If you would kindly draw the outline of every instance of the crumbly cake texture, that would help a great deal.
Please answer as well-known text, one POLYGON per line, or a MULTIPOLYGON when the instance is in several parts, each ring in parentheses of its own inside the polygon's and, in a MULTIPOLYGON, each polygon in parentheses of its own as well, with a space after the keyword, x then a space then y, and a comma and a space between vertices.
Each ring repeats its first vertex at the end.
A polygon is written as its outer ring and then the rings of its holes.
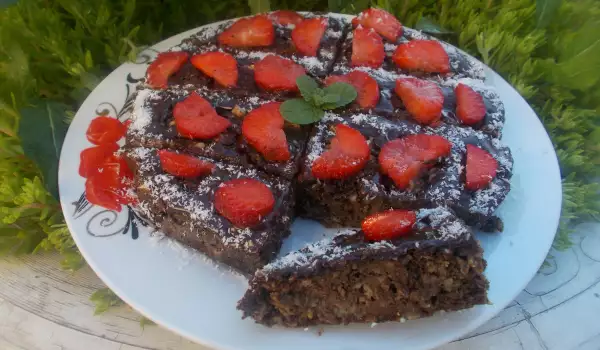
POLYGON ((469 226, 488 231, 501 231, 503 223, 493 214, 509 192, 513 161, 510 150, 499 141, 504 123, 504 107, 497 93, 483 82, 484 72, 481 64, 448 44, 441 42, 450 59, 451 73, 439 74, 400 70, 390 58, 399 44, 412 40, 435 39, 407 27, 395 43, 383 39, 386 56, 382 68, 351 67, 353 28, 347 20, 332 14, 306 14, 305 17, 326 16, 328 25, 315 58, 298 54, 291 40, 292 25, 275 25, 274 45, 257 48, 233 48, 219 44, 217 36, 235 22, 231 21, 203 29, 169 51, 194 54, 218 51, 231 54, 237 62, 238 78, 236 87, 223 88, 187 61, 180 69, 169 77, 165 89, 154 89, 143 82, 136 93, 126 140, 125 155, 133 170, 139 212, 165 234, 252 277, 248 291, 237 307, 261 324, 297 327, 319 324, 345 324, 351 322, 379 322, 424 317, 439 311, 450 311, 487 303, 483 253, 469 226), (356 103, 326 113, 323 119, 309 126, 300 126, 286 122, 283 127, 291 157, 285 162, 269 162, 245 141, 240 126, 248 113, 266 103, 300 96, 297 92, 267 92, 258 87, 254 78, 254 64, 269 55, 282 56, 301 65, 322 84, 325 77, 360 70, 376 79, 380 92, 379 104, 373 109, 363 109, 356 103), (418 219, 413 234, 393 241, 366 242, 362 231, 352 230, 274 260, 295 216, 307 217, 332 227, 359 227, 366 216, 390 209, 417 210, 418 219), (396 187, 391 179, 381 173, 378 157, 382 146, 392 140, 415 134, 440 135, 452 143, 450 155, 437 160, 404 191, 396 187), (215 192, 224 181, 248 177, 261 181, 271 190, 276 201, 274 209, 254 228, 237 228, 215 211, 213 201, 215 192), (358 174, 339 180, 323 180, 314 178, 311 168, 316 159, 329 148, 336 124, 344 124, 360 131, 367 141, 371 154, 366 166, 358 174), (173 114, 174 106, 195 92, 208 101, 232 125, 212 140, 194 140, 178 136, 173 114), (444 98, 441 121, 434 126, 424 126, 415 122, 394 90, 397 78, 414 76, 434 82, 441 88, 444 98), (488 151, 498 163, 497 175, 488 187, 475 191, 465 189, 466 147, 469 143, 488 151), (186 180, 165 174, 156 155, 161 148, 213 162, 215 169, 210 176, 186 180), (483 97, 487 113, 482 121, 469 127, 463 125, 456 115, 455 87, 460 83, 469 86, 483 97))
POLYGON ((482 251, 469 228, 449 210, 441 208, 419 210, 414 234, 401 240, 373 242, 366 242, 361 232, 348 230, 332 238, 309 245, 302 249, 279 258, 256 272, 250 282, 250 287, 238 304, 245 317, 251 317, 259 323, 271 326, 303 327, 320 324, 347 324, 353 322, 373 322, 398 321, 429 316, 436 312, 459 310, 488 302, 486 295, 488 283, 483 273, 486 263, 482 256, 482 251))
POLYGON ((245 273, 251 273, 273 259, 279 250, 282 241, 289 233, 289 225, 293 217, 293 188, 288 180, 270 175, 256 169, 227 164, 200 157, 200 159, 212 162, 215 166, 213 173, 196 181, 180 179, 165 173, 162 169, 155 149, 140 147, 126 150, 126 156, 135 175, 134 187, 139 199, 139 212, 166 235, 203 252, 215 259, 225 263, 245 273), (238 228, 216 212, 213 202, 215 192, 223 182, 241 178, 257 179, 266 184, 273 193, 276 200, 275 206, 271 213, 266 216, 259 225, 251 228, 238 228))

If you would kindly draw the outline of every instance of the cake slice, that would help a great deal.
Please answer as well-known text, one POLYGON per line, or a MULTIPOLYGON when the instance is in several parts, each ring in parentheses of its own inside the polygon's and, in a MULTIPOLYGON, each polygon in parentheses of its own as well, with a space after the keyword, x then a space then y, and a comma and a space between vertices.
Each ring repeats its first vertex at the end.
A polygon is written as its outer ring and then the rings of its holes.
POLYGON ((403 236, 393 240, 371 241, 366 238, 385 231, 391 224, 380 226, 381 232, 373 225, 363 225, 367 231, 350 231, 313 244, 277 259, 256 272, 250 281, 249 288, 237 306, 243 313, 243 317, 251 317, 258 323, 269 326, 302 327, 324 324, 329 325, 370 322, 400 321, 430 316, 439 311, 453 311, 488 303, 487 294, 488 282, 483 273, 486 265, 482 250, 469 228, 448 209, 440 207, 435 209, 424 209, 416 211, 416 221, 410 232, 405 232, 403 236))
POLYGON ((277 255, 283 239, 290 233, 289 229, 293 216, 294 205, 293 188, 290 181, 264 173, 253 168, 229 165, 217 161, 180 152, 139 147, 126 150, 126 156, 134 174, 134 190, 139 198, 137 207, 142 215, 158 229, 166 235, 200 251, 211 257, 245 273, 251 273, 270 261, 277 255))

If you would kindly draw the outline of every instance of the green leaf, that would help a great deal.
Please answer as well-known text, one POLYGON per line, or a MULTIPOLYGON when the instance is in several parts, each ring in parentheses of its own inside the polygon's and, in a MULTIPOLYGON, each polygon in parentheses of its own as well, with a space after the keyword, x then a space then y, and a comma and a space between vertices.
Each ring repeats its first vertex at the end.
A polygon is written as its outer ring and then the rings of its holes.
POLYGON ((43 175, 45 185, 47 189, 54 197, 58 199, 58 165, 61 149, 68 126, 64 123, 66 106, 55 102, 45 101, 39 101, 32 107, 23 108, 20 112, 21 116, 18 134, 20 138, 25 155, 31 159, 37 164, 43 175))
POLYGON ((321 107, 325 109, 333 109, 341 107, 346 105, 350 103, 355 100, 357 96, 357 92, 355 88, 351 85, 347 83, 337 82, 330 85, 323 89, 325 95, 323 99, 324 103, 321 107))
POLYGON ((544 28, 548 26, 553 19, 557 13, 563 0, 536 0, 536 22, 538 28, 544 28))
POLYGON ((324 115, 324 111, 312 105, 306 101, 302 99, 291 99, 286 101, 281 105, 280 110, 282 114, 283 118, 292 123, 299 124, 310 124, 315 122, 321 119, 324 115))
POLYGON ((415 26, 415 29, 417 29, 429 34, 435 35, 438 34, 438 35, 445 34, 452 34, 453 32, 448 30, 444 28, 427 17, 421 17, 418 21, 415 26))
POLYGON ((303 97, 307 102, 311 102, 313 100, 313 96, 315 92, 319 90, 318 83, 307 75, 302 75, 296 79, 296 83, 303 97))
POLYGON ((3 8, 5 8, 13 5, 17 3, 19 1, 17 0, 0 0, 0 9, 3 8))
POLYGON ((270 10, 270 0, 248 0, 248 4, 251 10, 252 14, 262 13, 271 11, 270 10))
POLYGON ((97 315, 106 312, 110 308, 114 306, 118 306, 124 304, 122 300, 108 288, 103 288, 98 290, 91 295, 89 300, 95 304, 95 308, 94 315, 97 315))

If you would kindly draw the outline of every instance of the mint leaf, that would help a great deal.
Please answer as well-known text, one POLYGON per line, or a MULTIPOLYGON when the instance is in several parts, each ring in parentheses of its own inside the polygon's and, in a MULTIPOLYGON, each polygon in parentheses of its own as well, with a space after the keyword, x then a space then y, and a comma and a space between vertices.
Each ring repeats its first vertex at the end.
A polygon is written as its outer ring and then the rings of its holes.
POLYGON ((323 89, 325 95, 322 99, 324 103, 320 106, 324 109, 333 109, 341 107, 346 105, 350 103, 356 99, 357 95, 356 89, 351 85, 347 83, 337 82, 330 85, 323 89))
POLYGON ((114 306, 119 306, 125 303, 113 292, 108 288, 103 288, 96 291, 90 296, 89 300, 94 303, 95 307, 94 315, 102 314, 114 306))
POLYGON ((543 28, 547 27, 555 16, 559 9, 561 4, 562 0, 536 0, 536 23, 538 28, 543 28))
POLYGON ((296 83, 304 99, 308 102, 313 101, 313 95, 320 90, 316 81, 308 76, 306 75, 302 75, 296 79, 296 83))
POLYGON ((306 101, 302 99, 296 98, 298 99, 291 99, 284 102, 283 103, 280 108, 280 111, 284 119, 292 123, 299 124, 310 124, 315 122, 321 119, 324 115, 324 111, 314 106, 306 101))
POLYGON ((20 138, 25 155, 34 161, 40 169, 43 175, 45 184, 47 189, 54 197, 58 199, 58 166, 61 149, 68 126, 63 122, 66 118, 66 106, 59 103, 47 101, 38 101, 34 107, 29 107, 25 108, 20 111, 21 116, 18 134, 20 138))

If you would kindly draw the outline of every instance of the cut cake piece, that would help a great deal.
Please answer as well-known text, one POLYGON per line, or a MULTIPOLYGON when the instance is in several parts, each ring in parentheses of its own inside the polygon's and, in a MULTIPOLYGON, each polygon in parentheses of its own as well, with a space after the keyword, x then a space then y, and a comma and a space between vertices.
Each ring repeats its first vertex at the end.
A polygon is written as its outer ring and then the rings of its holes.
POLYGON ((293 188, 290 181, 269 175, 253 168, 230 165, 201 157, 197 159, 214 164, 214 168, 211 174, 200 178, 188 179, 173 176, 163 171, 156 149, 138 147, 126 150, 128 162, 134 173, 134 188, 138 197, 138 208, 144 217, 166 235, 198 250, 215 259, 246 273, 252 273, 258 268, 269 262, 277 255, 283 239, 290 233, 289 228, 293 217, 294 203, 293 188), (237 227, 216 211, 214 201, 215 193, 223 183, 235 179, 251 179, 260 181, 270 189, 275 200, 273 208, 266 216, 262 217, 259 224, 243 228, 237 227))
POLYGON ((258 323, 269 326, 304 327, 323 324, 332 325, 354 323, 397 321, 430 316, 439 311, 453 311, 488 303, 487 294, 488 282, 483 273, 486 265, 482 250, 469 228, 448 209, 440 208, 418 210, 416 223, 412 234, 401 239, 371 242, 365 240, 363 232, 352 231, 318 242, 279 258, 256 272, 250 282, 249 288, 237 306, 243 313, 243 317, 251 317, 258 323))

